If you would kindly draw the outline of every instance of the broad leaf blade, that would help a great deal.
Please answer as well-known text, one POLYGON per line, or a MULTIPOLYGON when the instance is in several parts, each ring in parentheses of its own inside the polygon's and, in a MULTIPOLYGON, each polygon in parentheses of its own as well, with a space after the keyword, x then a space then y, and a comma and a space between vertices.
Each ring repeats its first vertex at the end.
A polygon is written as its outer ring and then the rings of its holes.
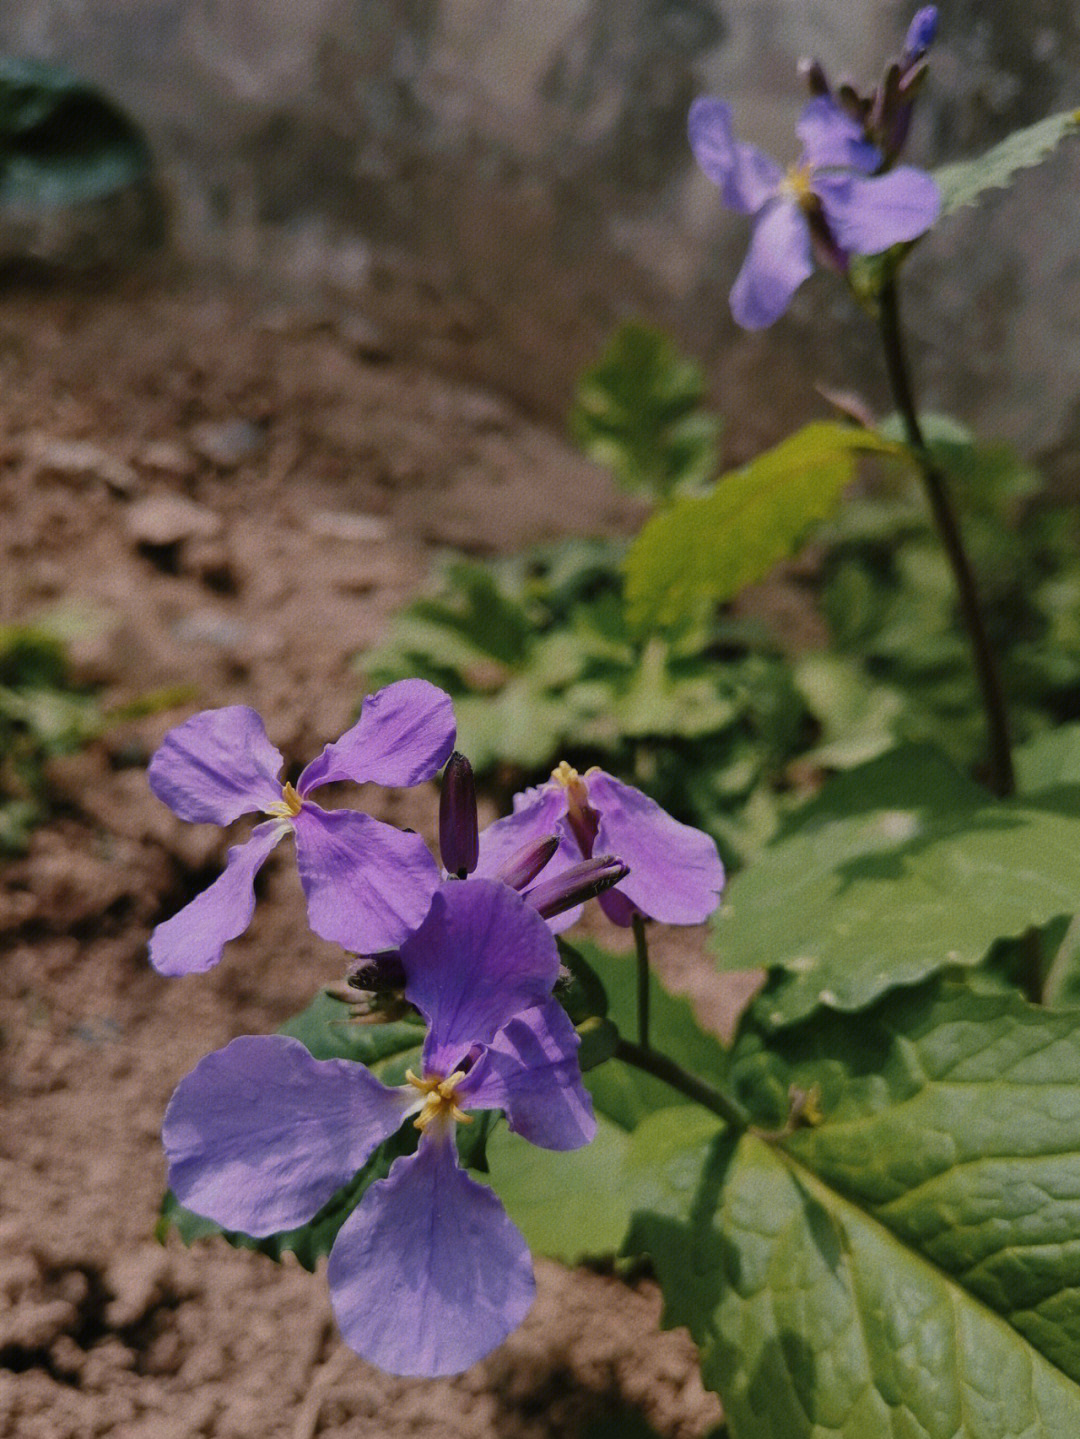
POLYGON ((1039 165, 1070 134, 1080 128, 1080 110, 1072 110, 1052 116, 1013 133, 980 157, 939 168, 934 175, 942 195, 942 214, 946 215, 978 202, 987 190, 1008 187, 1017 171, 1039 165))
POLYGON ((714 925, 721 969, 738 970, 765 966, 786 972, 757 1002, 757 1014, 774 1027, 798 1021, 819 1005, 846 1011, 867 1006, 892 987, 914 984, 946 967, 978 965, 996 940, 1017 935, 1075 910, 1080 892, 1080 816, 1022 800, 994 802, 929 746, 906 746, 835 779, 799 816, 795 827, 733 881, 714 925))
POLYGON ((687 1217, 669 1209, 638 1219, 630 1244, 652 1253, 665 1293, 667 1323, 687 1323, 703 1350, 704 1377, 722 1396, 733 1439, 912 1439, 1053 1439, 1080 1431, 1080 1240, 1080 1015, 1051 1015, 1008 995, 979 995, 947 982, 893 997, 859 1018, 831 1014, 784 1034, 782 1053, 761 1033, 744 1034, 731 1065, 737 1090, 769 1126, 784 1118, 790 1086, 819 1085, 823 1123, 797 1132, 780 1148, 748 1134, 734 1148, 719 1141, 703 1168, 695 1202, 687 1217))
POLYGON ((719 603, 731 599, 743 587, 764 577, 777 562, 792 553, 812 523, 829 516, 853 476, 856 454, 897 451, 897 447, 875 435, 835 423, 819 422, 810 424, 744 468, 721 477, 710 496, 679 500, 645 524, 626 559, 626 594, 630 623, 642 630, 677 624, 695 615, 703 602, 719 603))

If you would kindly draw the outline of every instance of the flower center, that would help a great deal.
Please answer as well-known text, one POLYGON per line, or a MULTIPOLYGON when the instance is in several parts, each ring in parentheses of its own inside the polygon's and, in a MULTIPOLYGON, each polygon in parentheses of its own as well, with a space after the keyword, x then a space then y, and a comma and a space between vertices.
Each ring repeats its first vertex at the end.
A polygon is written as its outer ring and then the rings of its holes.
POLYGON ((416 1128, 423 1132, 428 1126, 437 1121, 444 1123, 455 1121, 463 1123, 473 1123, 473 1117, 465 1113, 458 1104, 457 1087, 465 1077, 466 1071, 459 1069, 445 1078, 438 1074, 429 1074, 420 1079, 410 1070, 406 1071, 406 1080, 424 1096, 424 1104, 414 1123, 416 1128))
POLYGON ((817 198, 812 187, 812 167, 807 164, 800 165, 794 164, 789 167, 780 185, 781 191, 792 197, 803 211, 813 210, 817 204, 817 198))
POLYGON ((303 803, 302 799, 294 787, 289 781, 282 787, 282 799, 268 807, 265 813, 272 816, 287 819, 292 819, 300 813, 303 803))
POLYGON ((585 858, 590 858, 598 827, 598 814, 588 803, 589 795, 586 781, 591 774, 598 772, 598 766, 587 771, 584 778, 567 761, 562 761, 552 773, 551 778, 565 789, 567 801, 567 817, 585 858))

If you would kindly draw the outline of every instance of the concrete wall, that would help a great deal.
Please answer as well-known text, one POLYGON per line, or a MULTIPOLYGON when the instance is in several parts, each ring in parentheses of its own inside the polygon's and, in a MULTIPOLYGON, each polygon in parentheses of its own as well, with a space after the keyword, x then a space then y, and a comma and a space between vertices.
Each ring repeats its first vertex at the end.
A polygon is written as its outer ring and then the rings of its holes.
MULTIPOLYGON (((364 309, 437 360, 490 380, 552 415, 564 408, 574 374, 620 317, 642 313, 670 326, 708 363, 734 454, 745 453, 817 408, 813 379, 883 395, 873 336, 838 284, 821 275, 805 287, 788 316, 764 336, 743 336, 730 321, 725 300, 746 240, 745 222, 720 210, 715 190, 694 170, 683 135, 690 98, 704 90, 733 100, 743 134, 783 155, 794 153, 791 126, 804 97, 793 75, 799 54, 819 53, 832 71, 870 78, 901 38, 913 6, 874 0, 224 0, 5 0, 0 10, 0 49, 61 61, 110 90, 149 131, 168 183, 176 238, 186 253, 298 294, 328 293, 364 309)), ((1080 141, 1009 191, 938 230, 913 261, 908 307, 923 397, 993 434, 1012 437, 1067 482, 1080 448, 1080 141)), ((915 158, 930 162, 977 152, 1013 127, 1080 100, 1080 12, 1067 0, 944 0, 932 84, 913 144, 915 158)))

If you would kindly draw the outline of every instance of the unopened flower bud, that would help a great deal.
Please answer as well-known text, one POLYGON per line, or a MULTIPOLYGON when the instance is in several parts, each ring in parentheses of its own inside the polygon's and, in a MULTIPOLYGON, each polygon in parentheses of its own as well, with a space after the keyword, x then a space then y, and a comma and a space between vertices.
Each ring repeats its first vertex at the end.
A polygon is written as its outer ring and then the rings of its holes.
POLYGON ((543 881, 522 896, 545 918, 549 919, 599 895, 617 884, 629 874, 629 867, 616 857, 608 855, 590 859, 569 868, 550 880, 543 881))
POLYGON ((463 879, 476 868, 479 850, 477 809, 474 778, 471 765, 464 755, 454 750, 446 764, 440 801, 440 850, 444 867, 448 873, 463 879))
POLYGON ((807 86, 811 95, 815 97, 830 95, 829 82, 821 62, 815 57, 801 57, 796 65, 799 77, 807 86))
POLYGON ((919 59, 933 43, 937 33, 938 17, 937 6, 923 6, 913 18, 906 36, 901 64, 910 65, 919 59))
POLYGON ((494 877, 515 890, 521 891, 546 867, 558 848, 560 841, 558 835, 548 835, 529 842, 511 856, 494 877))

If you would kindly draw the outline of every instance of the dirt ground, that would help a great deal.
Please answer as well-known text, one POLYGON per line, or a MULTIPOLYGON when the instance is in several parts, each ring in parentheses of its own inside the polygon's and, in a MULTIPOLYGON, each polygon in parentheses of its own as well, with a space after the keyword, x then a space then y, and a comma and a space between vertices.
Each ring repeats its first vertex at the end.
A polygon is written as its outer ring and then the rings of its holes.
MULTIPOLYGON (((660 1303, 653 1286, 539 1262, 539 1300, 525 1325, 494 1355, 454 1381, 389 1379, 358 1360, 336 1337, 323 1278, 212 1242, 189 1250, 152 1239, 164 1177, 158 1126, 172 1087, 202 1054, 242 1032, 268 1032, 342 969, 340 952, 309 934, 295 873, 280 855, 270 861, 253 925, 208 976, 166 981, 147 966, 147 933, 214 875, 225 850, 219 830, 179 823, 146 789, 144 764, 166 730, 196 708, 239 702, 255 705, 290 764, 310 757, 348 724, 363 685, 349 666, 422 582, 439 543, 486 551, 629 523, 625 504, 602 475, 495 396, 452 383, 393 356, 370 326, 147 280, 102 294, 10 291, 0 296, 0 623, 64 607, 87 621, 73 648, 79 674, 117 703, 169 684, 193 686, 187 705, 125 727, 50 771, 58 815, 0 877, 0 1434, 6 1439, 189 1439, 310 1439, 314 1436, 542 1437, 634 1433, 643 1420, 669 1439, 700 1439, 721 1422, 716 1399, 702 1390, 688 1336, 657 1331, 660 1303)), ((668 972, 724 1014, 692 938, 661 944, 668 972)), ((431 832, 435 794, 426 789, 370 799, 378 814, 431 832)))

